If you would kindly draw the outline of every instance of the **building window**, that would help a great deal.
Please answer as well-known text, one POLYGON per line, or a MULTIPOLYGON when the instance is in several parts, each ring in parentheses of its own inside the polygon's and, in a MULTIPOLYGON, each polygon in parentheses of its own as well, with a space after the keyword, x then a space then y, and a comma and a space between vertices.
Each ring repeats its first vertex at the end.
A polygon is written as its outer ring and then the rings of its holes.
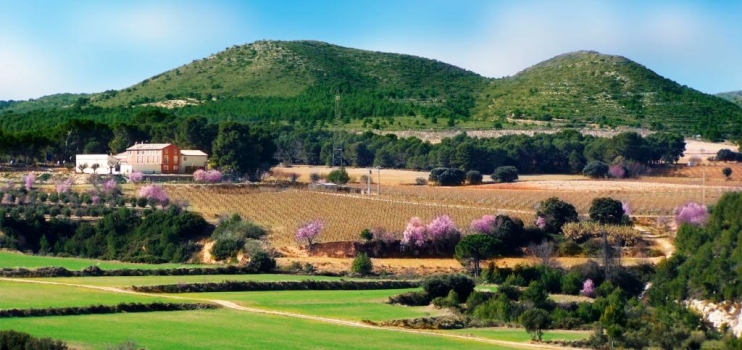
POLYGON ((164 168, 165 171, 168 171, 169 170, 169 166, 167 165, 165 165, 164 168))
POLYGON ((163 164, 168 164, 168 157, 164 157, 166 158, 163 158, 163 164))
POLYGON ((177 165, 173 167, 173 171, 174 169, 175 171, 179 170, 179 168, 177 165))
POLYGON ((187 161, 187 157, 185 155, 183 158, 184 161, 187 161))
POLYGON ((175 157, 174 160, 174 164, 178 164, 178 159, 179 161, 178 157, 175 157))

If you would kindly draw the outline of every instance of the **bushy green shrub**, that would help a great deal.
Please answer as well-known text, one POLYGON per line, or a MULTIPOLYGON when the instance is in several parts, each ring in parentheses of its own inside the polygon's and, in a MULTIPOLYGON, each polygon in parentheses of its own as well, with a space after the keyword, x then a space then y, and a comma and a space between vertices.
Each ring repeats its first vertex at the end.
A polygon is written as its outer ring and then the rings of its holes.
POLYGON ((396 295, 389 297, 388 303, 392 304, 396 304, 408 306, 426 306, 430 304, 432 300, 429 294, 423 291, 424 292, 409 292, 396 295))
POLYGON ((456 186, 460 185, 464 182, 466 174, 463 170, 456 168, 435 168, 430 171, 429 177, 429 181, 435 182, 437 184, 443 186, 456 186))
POLYGON ((491 176, 492 179, 497 182, 504 183, 515 182, 518 178, 518 169, 513 166, 501 166, 496 168, 494 172, 491 176))
POLYGON ((223 261, 233 257, 238 253, 242 246, 238 241, 231 239, 218 239, 214 244, 211 249, 211 253, 215 260, 219 261, 223 261))
POLYGON ((53 340, 49 338, 40 338, 32 337, 30 334, 19 332, 12 330, 2 330, 0 333, 0 349, 17 350, 31 349, 36 350, 64 350, 68 349, 67 344, 59 340, 53 340))
POLYGON ((467 276, 460 274, 448 274, 446 275, 436 275, 427 277, 423 282, 423 288, 432 298, 441 297, 446 297, 451 290, 455 291, 461 300, 466 300, 473 291, 475 286, 474 280, 467 276))
POLYGON ((469 184, 474 185, 481 184, 483 179, 483 175, 479 171, 475 170, 471 170, 467 172, 466 173, 466 180, 469 184))
POLYGON ((370 275, 373 269, 373 264, 371 260, 365 252, 361 252, 357 254, 352 263, 351 270, 354 273, 362 275, 370 275))
POLYGON ((276 266, 276 262, 267 252, 263 251, 258 251, 250 256, 250 261, 248 267, 253 269, 259 272, 269 272, 273 270, 276 266))
POLYGON ((340 167, 339 169, 336 169, 332 171, 327 175, 326 180, 333 183, 340 185, 343 185, 347 183, 350 179, 350 178, 347 172, 344 167, 340 167))
POLYGON ((609 167, 606 163, 598 161, 592 161, 585 166, 582 171, 583 175, 593 178, 601 178, 606 177, 609 171, 609 167))

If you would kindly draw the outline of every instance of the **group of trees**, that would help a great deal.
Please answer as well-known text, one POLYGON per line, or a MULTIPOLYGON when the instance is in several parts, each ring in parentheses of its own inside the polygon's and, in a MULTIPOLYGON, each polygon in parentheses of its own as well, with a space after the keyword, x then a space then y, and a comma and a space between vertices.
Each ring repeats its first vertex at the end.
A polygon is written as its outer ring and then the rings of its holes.
POLYGON ((271 132, 264 128, 235 122, 209 123, 206 118, 200 117, 178 118, 171 114, 154 109, 142 109, 125 121, 107 124, 84 119, 72 119, 53 128, 30 132, 4 132, 0 128, 0 155, 7 159, 30 164, 37 162, 63 163, 73 167, 75 154, 117 154, 137 142, 166 143, 173 143, 182 149, 198 149, 210 154, 211 165, 238 175, 246 175, 252 178, 259 178, 260 172, 265 171, 275 164, 276 145, 271 132))
MULTIPOLYGON (((425 170, 437 168, 458 169, 465 171, 474 170, 484 174, 491 174, 500 166, 514 166, 521 174, 546 173, 581 173, 589 161, 600 161, 611 165, 614 161, 631 162, 647 165, 676 162, 684 152, 685 142, 680 135, 657 133, 645 137, 633 132, 622 133, 612 138, 600 138, 583 135, 576 131, 568 130, 553 134, 513 135, 483 139, 470 137, 464 133, 451 138, 444 138, 440 144, 432 144, 413 137, 399 138, 393 135, 379 135, 368 132, 361 134, 347 134, 341 133, 346 165, 361 167, 378 166, 386 168, 399 168, 425 170)), ((338 139, 330 131, 318 130, 304 130, 289 128, 280 128, 276 131, 277 159, 287 164, 331 165, 334 140, 338 139)), ((465 173, 453 177, 463 180, 465 173)))

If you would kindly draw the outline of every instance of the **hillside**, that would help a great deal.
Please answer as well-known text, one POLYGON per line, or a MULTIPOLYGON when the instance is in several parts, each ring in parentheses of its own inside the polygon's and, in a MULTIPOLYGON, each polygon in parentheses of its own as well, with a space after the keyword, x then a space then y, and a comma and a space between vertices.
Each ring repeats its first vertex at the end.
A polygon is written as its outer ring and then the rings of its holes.
POLYGON ((509 78, 491 79, 439 61, 407 55, 360 50, 313 41, 258 41, 250 44, 231 47, 210 56, 154 76, 128 88, 89 95, 61 94, 23 102, 0 102, 0 127, 11 132, 51 127, 77 117, 108 123, 129 121, 144 106, 166 109, 177 116, 204 116, 211 122, 229 120, 246 122, 303 123, 310 127, 331 123, 335 116, 335 94, 341 94, 340 111, 345 127, 353 130, 366 129, 393 130, 461 127, 482 129, 500 124, 507 128, 520 127, 521 120, 535 120, 563 127, 601 126, 605 127, 626 126, 676 131, 686 134, 700 134, 711 139, 739 137, 742 133, 742 108, 726 100, 682 86, 626 58, 585 51, 564 54, 530 67, 509 78))
POLYGON ((81 94, 61 93, 24 101, 0 101, 0 112, 11 111, 21 113, 39 109, 53 109, 64 108, 72 106, 81 98, 89 98, 94 95, 88 94, 81 94))
POLYGON ((147 102, 191 98, 203 101, 223 100, 232 98, 261 97, 294 98, 316 92, 339 92, 346 94, 361 92, 389 99, 413 99, 422 100, 448 97, 452 94, 472 93, 479 88, 486 78, 460 68, 433 60, 406 55, 366 51, 342 47, 314 41, 260 41, 250 44, 232 47, 208 57, 160 74, 124 90, 105 93, 93 102, 101 106, 136 105, 147 102))
POLYGON ((738 91, 736 91, 721 93, 716 94, 715 96, 720 97, 735 103, 741 107, 742 107, 742 90, 738 91))
POLYGON ((657 74, 643 66, 624 57, 601 54, 593 51, 580 51, 561 55, 535 65, 520 72, 514 76, 491 82, 483 94, 484 98, 478 102, 477 113, 478 117, 506 117, 541 120, 563 119, 567 122, 614 126, 619 125, 648 126, 654 129, 664 128, 688 131, 696 131, 711 125, 739 128, 742 117, 742 109, 729 102, 678 84, 657 74))

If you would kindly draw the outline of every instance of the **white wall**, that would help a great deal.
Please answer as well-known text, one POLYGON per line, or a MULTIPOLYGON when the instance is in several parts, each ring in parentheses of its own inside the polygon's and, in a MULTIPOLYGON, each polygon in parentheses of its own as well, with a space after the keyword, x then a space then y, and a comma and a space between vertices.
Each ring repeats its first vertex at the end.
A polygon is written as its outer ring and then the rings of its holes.
POLYGON ((79 168, 81 164, 86 164, 89 166, 84 169, 84 173, 89 174, 93 174, 92 164, 98 164, 99 166, 95 171, 95 173, 100 174, 107 174, 111 173, 113 169, 109 169, 109 159, 115 162, 115 159, 105 154, 80 154, 75 157, 76 161, 75 168, 76 173, 81 173, 79 168))
POLYGON ((181 155, 179 173, 184 174, 186 167, 206 167, 208 156, 202 155, 204 156, 191 156, 181 155))

